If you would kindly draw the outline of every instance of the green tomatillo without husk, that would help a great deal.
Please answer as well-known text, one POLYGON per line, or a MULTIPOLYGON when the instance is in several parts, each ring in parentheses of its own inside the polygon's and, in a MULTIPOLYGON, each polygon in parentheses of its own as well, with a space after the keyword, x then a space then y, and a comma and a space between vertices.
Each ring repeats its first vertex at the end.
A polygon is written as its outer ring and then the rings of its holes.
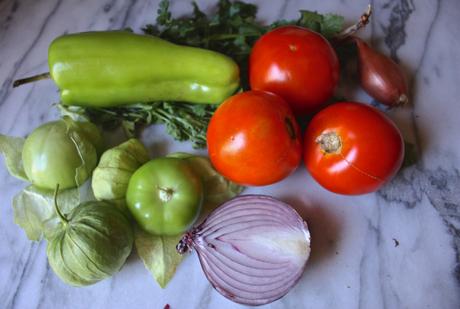
POLYGON ((197 175, 186 161, 178 158, 159 158, 149 161, 137 170, 130 179, 126 199, 128 207, 130 211, 141 228, 150 233, 158 235, 176 235, 185 231, 194 223, 200 212, 203 200, 203 187, 201 177, 197 175))
POLYGON ((31 183, 38 187, 46 189, 54 189, 58 183, 62 189, 76 187, 84 183, 90 176, 97 163, 97 153, 101 143, 101 136, 97 127, 93 124, 89 122, 78 122, 73 120, 68 117, 64 117, 63 119, 46 123, 37 128, 29 135, 25 141, 22 153, 22 157, 25 174, 31 183))
POLYGON ((48 243, 47 248, 47 254, 50 266, 53 270, 65 283, 76 286, 83 286, 93 284, 110 276, 117 272, 123 265, 131 252, 133 243, 133 229, 128 219, 119 209, 108 203, 91 201, 83 203, 77 206, 67 215, 63 215, 60 211, 55 199, 55 209, 61 221, 57 228, 47 234, 48 243))

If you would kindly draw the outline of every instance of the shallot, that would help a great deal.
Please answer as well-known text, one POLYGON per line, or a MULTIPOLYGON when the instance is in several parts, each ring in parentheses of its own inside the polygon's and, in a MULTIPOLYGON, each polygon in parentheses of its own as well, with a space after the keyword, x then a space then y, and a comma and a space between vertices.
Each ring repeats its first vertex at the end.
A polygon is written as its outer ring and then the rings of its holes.
POLYGON ((363 88, 371 97, 388 106, 393 107, 406 104, 409 100, 408 95, 408 88, 406 79, 403 72, 398 64, 394 62, 391 58, 378 52, 372 48, 360 38, 354 37, 353 39, 357 46, 359 60, 359 72, 361 84, 363 88))

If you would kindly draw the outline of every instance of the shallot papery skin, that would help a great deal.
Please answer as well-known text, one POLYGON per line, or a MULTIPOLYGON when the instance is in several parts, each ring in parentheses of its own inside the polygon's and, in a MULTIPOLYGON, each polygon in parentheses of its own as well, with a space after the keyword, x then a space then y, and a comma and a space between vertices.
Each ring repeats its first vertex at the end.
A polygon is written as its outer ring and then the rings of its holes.
POLYGON ((310 234, 306 223, 291 206, 272 197, 261 195, 244 195, 228 201, 211 213, 203 223, 186 234, 178 245, 178 252, 183 253, 193 248, 197 252, 203 270, 207 278, 216 290, 227 298, 235 302, 248 305, 263 305, 274 301, 284 296, 300 280, 310 253, 310 234))
POLYGON ((358 50, 359 73, 361 85, 366 92, 372 97, 378 101, 388 106, 393 107, 405 104, 409 101, 408 94, 408 88, 405 76, 400 66, 389 57, 373 49, 360 38, 354 37, 353 39, 357 46, 358 50))

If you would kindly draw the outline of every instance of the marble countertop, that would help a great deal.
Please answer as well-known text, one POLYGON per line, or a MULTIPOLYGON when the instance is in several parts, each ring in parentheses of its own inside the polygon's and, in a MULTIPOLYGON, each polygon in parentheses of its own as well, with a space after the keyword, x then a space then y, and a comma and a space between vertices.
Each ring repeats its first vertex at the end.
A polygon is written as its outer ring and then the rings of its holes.
MULTIPOLYGON (((313 181, 303 167, 289 178, 273 186, 249 189, 247 193, 267 193, 293 204, 308 221, 312 234, 312 255, 301 281, 287 296, 265 308, 460 308, 460 144, 458 136, 460 129, 460 89, 458 85, 460 68, 460 19, 460 3, 456 0, 371 0, 375 12, 371 23, 361 35, 369 39, 373 45, 401 62, 410 79, 413 105, 388 112, 402 130, 406 139, 415 143, 421 155, 416 164, 401 171, 394 180, 377 193, 353 197, 339 196, 326 191, 313 181)), ((181 264, 175 277, 164 291, 159 287, 137 257, 131 258, 121 271, 112 278, 86 288, 73 288, 62 283, 49 268, 45 252, 45 242, 36 243, 28 240, 24 232, 13 222, 12 197, 26 185, 8 174, 0 158, 0 308, 163 308, 166 303, 173 308, 239 308, 243 306, 232 303, 213 290, 200 269, 197 257, 193 254, 181 264)), ((57 87, 49 80, 12 90, 11 84, 14 79, 47 71, 47 48, 52 39, 64 33, 130 27, 137 31, 146 23, 154 21, 158 0, 79 0, 0 0, 0 134, 24 136, 43 122, 57 118, 58 114, 52 103, 58 102, 57 87)), ((258 0, 260 18, 267 21, 283 18, 295 18, 300 8, 325 12, 335 12, 345 16, 348 23, 352 23, 368 4, 368 0, 309 1, 305 0, 266 1, 258 0)), ((191 151, 190 144, 173 142, 164 132, 162 127, 155 126, 147 131, 144 139, 156 156, 175 150, 191 151)), ((172 0, 173 14, 181 14, 192 9, 188 1, 172 0)), ((357 91, 353 97, 366 102, 372 101, 367 95, 357 91)), ((204 8, 211 7, 215 0, 197 1, 204 8)))

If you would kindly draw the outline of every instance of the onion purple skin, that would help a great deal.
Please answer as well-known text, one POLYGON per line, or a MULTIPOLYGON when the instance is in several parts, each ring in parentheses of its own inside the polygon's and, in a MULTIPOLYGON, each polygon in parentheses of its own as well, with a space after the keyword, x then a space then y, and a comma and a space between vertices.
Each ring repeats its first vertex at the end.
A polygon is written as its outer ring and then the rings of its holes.
POLYGON ((272 197, 264 195, 245 195, 234 198, 223 204, 208 216, 203 223, 193 228, 185 234, 177 246, 178 253, 183 254, 195 249, 199 257, 200 263, 205 275, 211 284, 220 294, 236 303, 254 306, 268 304, 284 296, 300 279, 306 265, 310 252, 310 235, 307 224, 291 206, 272 197))

